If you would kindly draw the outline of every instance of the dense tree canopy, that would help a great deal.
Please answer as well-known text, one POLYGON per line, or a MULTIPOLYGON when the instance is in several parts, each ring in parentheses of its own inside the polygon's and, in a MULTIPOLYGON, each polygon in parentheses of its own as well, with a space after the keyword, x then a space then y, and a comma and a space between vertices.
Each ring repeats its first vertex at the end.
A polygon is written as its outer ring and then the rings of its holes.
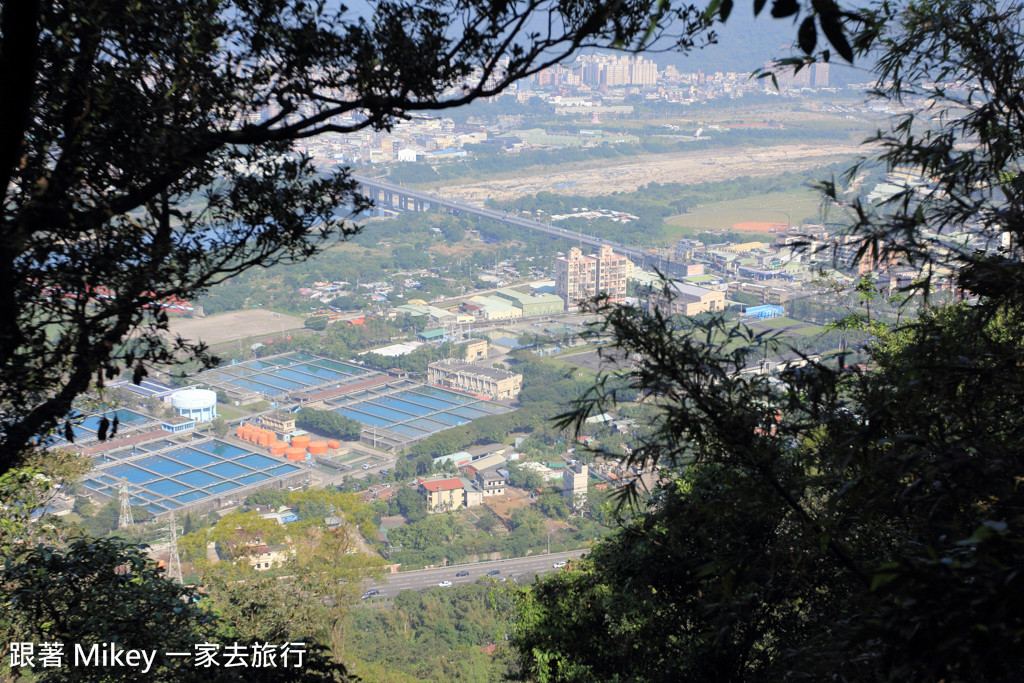
MULTIPOLYGON (((916 110, 877 136, 886 170, 919 171, 923 177, 881 207, 854 205, 859 217, 850 234, 876 263, 896 259, 921 271, 923 292, 947 272, 972 301, 925 308, 916 319, 891 328, 872 316, 869 306, 844 322, 865 332, 867 364, 851 367, 842 356, 769 376, 737 373, 747 361, 779 346, 775 340, 710 319, 683 335, 660 314, 598 304, 616 341, 615 350, 637 360, 625 378, 661 408, 648 435, 629 459, 630 464, 661 467, 662 480, 647 511, 629 521, 575 570, 554 575, 521 601, 516 637, 526 675, 540 680, 678 680, 1011 681, 1023 678, 1020 566, 1024 534, 1020 413, 1024 406, 1024 315, 1020 252, 1022 196, 1018 193, 1023 34, 1022 7, 991 2, 939 2, 878 6, 886 21, 870 39, 883 48, 876 94, 916 110)), ((607 382, 600 382, 563 421, 573 424, 616 403, 607 382)))
POLYGON ((362 424, 353 419, 332 411, 320 410, 305 407, 300 409, 296 415, 296 425, 301 428, 310 430, 320 435, 338 439, 353 440, 358 440, 362 429, 362 424))

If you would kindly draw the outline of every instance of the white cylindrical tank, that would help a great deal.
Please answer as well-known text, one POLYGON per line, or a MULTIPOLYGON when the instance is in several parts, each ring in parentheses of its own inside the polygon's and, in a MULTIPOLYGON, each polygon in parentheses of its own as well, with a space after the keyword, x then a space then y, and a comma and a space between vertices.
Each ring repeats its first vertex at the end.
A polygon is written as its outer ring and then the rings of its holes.
POLYGON ((171 395, 171 404, 179 415, 201 422, 208 422, 217 417, 216 407, 217 397, 215 391, 193 388, 176 392, 171 395))

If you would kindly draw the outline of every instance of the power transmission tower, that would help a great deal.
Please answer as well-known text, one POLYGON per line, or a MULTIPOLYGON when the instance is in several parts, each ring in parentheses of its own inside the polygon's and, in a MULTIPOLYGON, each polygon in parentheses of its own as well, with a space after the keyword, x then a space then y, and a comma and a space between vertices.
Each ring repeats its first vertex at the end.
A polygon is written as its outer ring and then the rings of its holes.
POLYGON ((170 579, 175 580, 182 584, 182 573, 177 543, 178 532, 178 528, 175 517, 175 513, 172 509, 170 516, 169 525, 168 560, 167 565, 167 574, 170 579))
POLYGON ((119 489, 120 512, 117 526, 118 530, 127 528, 135 524, 134 523, 131 507, 131 503, 126 480, 122 478, 119 489))

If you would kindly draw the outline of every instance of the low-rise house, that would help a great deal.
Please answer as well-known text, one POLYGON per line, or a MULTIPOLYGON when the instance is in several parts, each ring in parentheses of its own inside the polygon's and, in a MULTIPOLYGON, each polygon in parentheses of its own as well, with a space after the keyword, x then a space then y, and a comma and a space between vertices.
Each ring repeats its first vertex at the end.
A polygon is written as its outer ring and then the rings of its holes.
POLYGON ((507 459, 501 455, 494 454, 476 460, 465 466, 465 473, 471 478, 476 479, 478 474, 482 471, 506 465, 507 459))
POLYGON ((399 488, 393 487, 389 484, 376 484, 371 486, 366 490, 361 492, 361 499, 365 502, 371 502, 377 500, 387 500, 396 495, 397 495, 399 488))
POLYGON ((465 486, 460 478, 445 478, 432 480, 418 479, 420 490, 426 495, 428 512, 438 512, 456 510, 465 506, 465 486))
POLYGON ((464 485, 465 489, 465 507, 474 507, 482 504, 485 493, 473 482, 465 478, 460 478, 464 485))
POLYGON ((259 571, 264 571, 284 565, 294 552, 288 546, 282 545, 269 546, 262 544, 253 547, 245 557, 245 559, 251 567, 259 571))
POLYGON ((507 486, 508 474, 507 470, 492 467, 477 472, 476 477, 476 481, 483 492, 484 497, 504 494, 507 486))

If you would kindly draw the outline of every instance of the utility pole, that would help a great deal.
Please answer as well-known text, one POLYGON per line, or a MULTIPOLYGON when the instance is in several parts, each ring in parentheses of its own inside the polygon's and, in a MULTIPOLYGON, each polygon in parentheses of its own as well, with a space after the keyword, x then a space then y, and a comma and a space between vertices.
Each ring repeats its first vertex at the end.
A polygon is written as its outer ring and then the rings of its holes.
POLYGON ((182 573, 177 543, 177 537, 178 529, 175 517, 175 512, 172 510, 170 514, 167 573, 169 578, 182 584, 182 573))
POLYGON ((130 496, 128 490, 126 479, 122 478, 120 483, 119 492, 120 511, 117 528, 121 530, 134 525, 134 521, 132 516, 130 496))

